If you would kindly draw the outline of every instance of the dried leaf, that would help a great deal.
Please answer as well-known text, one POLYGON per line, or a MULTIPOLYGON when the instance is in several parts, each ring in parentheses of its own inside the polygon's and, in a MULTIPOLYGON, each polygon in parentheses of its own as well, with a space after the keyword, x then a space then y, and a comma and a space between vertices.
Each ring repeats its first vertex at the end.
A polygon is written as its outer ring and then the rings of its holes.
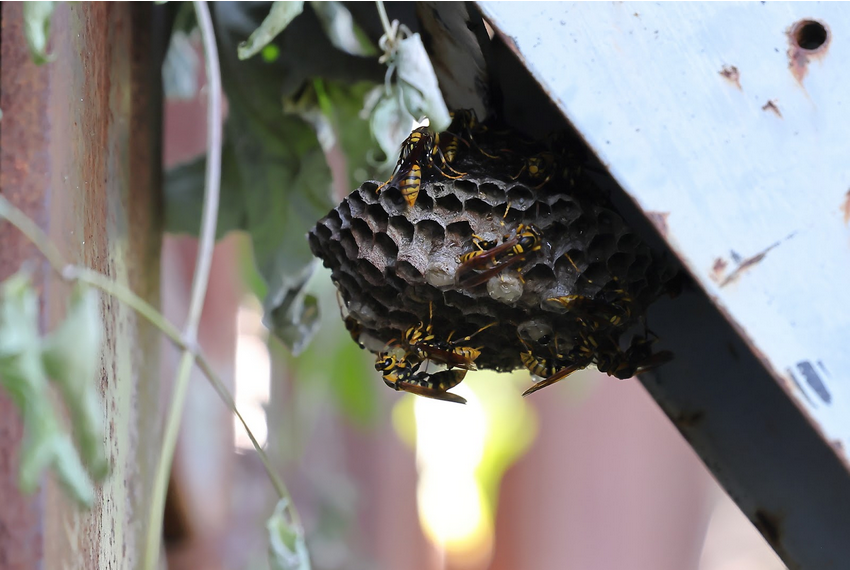
POLYGON ((437 132, 442 132, 449 127, 451 120, 448 109, 443 99, 435 73, 419 34, 413 34, 399 42, 394 58, 398 83, 402 90, 404 101, 408 111, 417 119, 426 115, 429 119, 431 128, 437 132))
POLYGON ((350 12, 342 3, 332 0, 326 1, 312 1, 311 5, 319 19, 326 34, 334 46, 343 51, 352 55, 363 56, 376 56, 378 52, 368 39, 365 33, 354 21, 350 12))
POLYGON ((272 3, 269 14, 249 37, 247 41, 241 42, 238 47, 238 57, 242 60, 248 59, 259 52, 290 24, 292 20, 303 12, 303 1, 277 1, 272 3))
POLYGON ((392 167, 395 163, 400 147, 410 133, 415 118, 407 110, 401 99, 401 92, 399 87, 393 85, 387 94, 383 86, 376 88, 380 96, 371 113, 370 120, 370 126, 374 137, 386 157, 385 166, 392 167))

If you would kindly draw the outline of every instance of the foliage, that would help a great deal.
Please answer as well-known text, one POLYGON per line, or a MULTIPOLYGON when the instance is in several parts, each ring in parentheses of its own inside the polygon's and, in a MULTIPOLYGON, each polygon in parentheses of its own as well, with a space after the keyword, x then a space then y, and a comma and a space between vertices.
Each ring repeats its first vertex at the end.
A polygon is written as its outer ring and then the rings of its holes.
POLYGON ((289 499, 283 498, 278 503, 273 514, 267 522, 267 529, 269 536, 270 561, 272 570, 310 570, 311 566, 302 530, 299 525, 291 519, 291 507, 289 499))
POLYGON ((273 2, 269 13, 247 40, 239 43, 238 48, 238 57, 242 60, 248 59, 260 51, 288 26, 293 19, 303 12, 303 1, 291 0, 293 1, 277 1, 273 2))
MULTIPOLYGON (((336 144, 345 156, 348 188, 391 166, 402 141, 409 134, 413 118, 428 113, 437 125, 448 124, 448 115, 419 35, 409 36, 396 21, 382 43, 388 73, 383 72, 374 49, 341 3, 311 3, 307 6, 284 6, 274 3, 267 14, 262 13, 263 6, 226 3, 214 5, 216 34, 222 59, 222 75, 229 106, 223 153, 222 192, 217 236, 238 229, 251 234, 255 263, 266 287, 264 323, 296 354, 303 350, 318 328, 317 299, 304 293, 304 286, 316 267, 304 236, 310 227, 330 209, 331 174, 325 156, 336 144), (383 152, 384 161, 377 164, 375 139, 383 152), (263 56, 242 59, 258 52, 263 56)), ((166 177, 166 231, 197 234, 202 202, 204 157, 171 170, 166 177)))
POLYGON ((99 365, 102 336, 97 294, 80 286, 74 289, 67 317, 47 339, 38 335, 38 295, 32 285, 28 273, 20 272, 2 283, 0 291, 0 383, 11 396, 23 419, 24 435, 20 458, 19 483, 23 492, 32 494, 39 484, 45 469, 52 468, 68 493, 79 505, 90 507, 94 500, 94 492, 89 474, 97 480, 103 479, 110 471, 105 452, 101 405, 94 379, 99 365), (74 447, 50 395, 48 377, 57 385, 70 412, 72 426, 80 453, 74 447))
POLYGON ((49 1, 33 1, 23 3, 24 36, 30 51, 31 57, 38 66, 52 61, 54 57, 46 52, 49 38, 51 19, 55 6, 55 2, 49 1))

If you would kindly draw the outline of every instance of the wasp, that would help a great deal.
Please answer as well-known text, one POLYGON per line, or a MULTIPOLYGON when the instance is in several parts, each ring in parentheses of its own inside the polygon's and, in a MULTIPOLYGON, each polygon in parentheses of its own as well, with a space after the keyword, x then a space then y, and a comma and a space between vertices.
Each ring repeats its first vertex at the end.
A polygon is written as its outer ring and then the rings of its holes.
POLYGON ((549 151, 545 151, 523 159, 522 169, 514 176, 510 178, 514 180, 518 179, 526 171, 528 176, 533 181, 542 180, 539 185, 535 186, 537 190, 550 181, 557 172, 557 159, 555 154, 549 151))
POLYGON ((584 368, 592 362, 586 358, 575 358, 571 355, 564 355, 559 353, 552 357, 539 357, 535 355, 525 341, 520 336, 520 341, 525 345, 526 351, 520 353, 520 358, 525 367, 534 375, 544 378, 525 391, 522 396, 527 396, 543 388, 562 380, 574 372, 584 368))
POLYGON ((492 159, 499 160, 498 156, 491 155, 482 149, 475 139, 474 132, 485 133, 488 131, 487 127, 480 123, 474 111, 470 109, 460 109, 450 113, 452 121, 447 132, 452 135, 452 141, 447 145, 445 153, 446 157, 449 162, 453 161, 459 146, 458 142, 463 142, 468 146, 474 146, 476 150, 486 157, 492 159))
POLYGON ((452 179, 460 178, 465 175, 456 171, 449 166, 436 143, 437 137, 426 127, 421 127, 414 130, 403 143, 399 158, 391 178, 375 190, 379 193, 385 186, 397 184, 401 193, 410 208, 414 205, 421 186, 422 167, 434 167, 442 176, 452 179), (434 162, 434 155, 440 158, 443 165, 457 174, 457 176, 448 175, 438 166, 434 162))
POLYGON ((475 249, 460 256, 459 261, 463 264, 475 258, 498 245, 498 240, 486 240, 474 234, 473 235, 473 245, 475 249))
POLYGON ((611 301, 596 300, 586 296, 574 294, 546 299, 545 303, 550 306, 562 308, 568 312, 573 313, 582 324, 595 330, 606 324, 615 327, 619 327, 632 318, 634 306, 634 299, 621 290, 616 290, 617 296, 611 301))
POLYGON ((506 237, 502 244, 468 257, 459 267, 456 274, 456 279, 460 287, 467 288, 475 287, 485 282, 505 269, 524 261, 530 253, 540 250, 542 246, 542 232, 532 224, 526 225, 520 223, 513 238, 506 237), (473 270, 483 270, 476 273, 473 270))
POLYGON ((645 337, 635 337, 632 340, 629 348, 624 351, 617 349, 613 351, 601 351, 596 358, 598 370, 620 379, 626 379, 655 368, 673 359, 673 353, 669 351, 661 351, 657 353, 652 353, 651 346, 652 342, 645 337))
POLYGON ((409 328, 403 333, 402 340, 408 352, 405 358, 412 356, 421 361, 426 359, 451 368, 455 367, 467 370, 476 370, 477 368, 474 362, 481 354, 481 349, 460 345, 460 343, 466 342, 479 333, 496 324, 496 322, 486 325, 464 338, 452 341, 453 331, 445 341, 437 338, 434 334, 431 320, 433 316, 433 304, 429 304, 429 322, 427 326, 421 322, 417 325, 409 328))
POLYGON ((464 378, 467 371, 463 369, 457 370, 446 370, 431 374, 419 371, 421 363, 413 363, 404 358, 399 359, 394 355, 386 353, 380 353, 375 365, 376 370, 382 371, 385 384, 394 390, 407 392, 434 399, 465 404, 466 400, 462 397, 448 392, 448 390, 459 384, 464 378))

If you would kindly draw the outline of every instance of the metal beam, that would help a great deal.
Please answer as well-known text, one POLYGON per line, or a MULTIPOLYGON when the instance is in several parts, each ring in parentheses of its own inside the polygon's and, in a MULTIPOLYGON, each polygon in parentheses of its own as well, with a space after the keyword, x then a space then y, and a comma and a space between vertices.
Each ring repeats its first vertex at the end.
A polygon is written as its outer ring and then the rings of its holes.
POLYGON ((850 30, 850 11, 844 4, 716 3, 647 4, 641 3, 582 4, 478 2, 481 12, 603 163, 631 201, 632 217, 649 221, 701 288, 652 309, 651 325, 678 359, 641 379, 739 505, 791 568, 839 568, 850 556, 850 364, 850 312, 845 305, 850 273, 850 168, 847 139, 850 128, 845 72, 850 66, 850 44, 842 33, 850 30), (820 29, 825 30, 826 40, 818 48, 820 29))

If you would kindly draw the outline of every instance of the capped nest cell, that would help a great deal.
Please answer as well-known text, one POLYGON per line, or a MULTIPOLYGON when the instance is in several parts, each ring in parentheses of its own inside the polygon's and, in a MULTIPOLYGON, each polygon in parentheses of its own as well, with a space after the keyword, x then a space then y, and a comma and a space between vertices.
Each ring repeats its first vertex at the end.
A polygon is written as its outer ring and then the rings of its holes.
POLYGON ((430 351, 415 350, 438 342, 444 351, 463 346, 480 349, 472 367, 502 371, 526 368, 542 378, 569 367, 576 369, 594 363, 602 371, 622 378, 670 357, 650 354, 651 339, 641 335, 624 347, 623 334, 640 324, 650 303, 666 291, 674 272, 627 226, 586 174, 581 159, 556 135, 541 143, 527 142, 511 131, 488 129, 466 113, 465 122, 436 137, 422 128, 408 139, 394 177, 387 185, 366 181, 316 224, 308 236, 311 249, 329 269, 347 310, 346 325, 361 345, 379 355, 393 347, 416 362, 427 359, 430 351), (414 330, 431 333, 431 339, 415 343, 414 330), (419 192, 410 200, 410 188, 419 192))

